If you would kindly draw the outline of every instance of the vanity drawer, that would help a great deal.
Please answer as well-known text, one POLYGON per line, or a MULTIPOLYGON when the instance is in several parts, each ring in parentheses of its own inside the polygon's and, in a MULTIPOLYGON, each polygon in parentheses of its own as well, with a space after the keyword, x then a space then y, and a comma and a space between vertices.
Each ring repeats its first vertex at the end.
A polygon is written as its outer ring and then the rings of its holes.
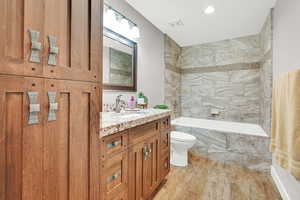
POLYGON ((101 140, 101 158, 103 159, 110 158, 111 155, 126 150, 126 149, 128 145, 128 130, 109 136, 103 137, 101 140))
POLYGON ((170 117, 165 117, 167 118, 163 118, 160 122, 160 127, 161 131, 170 130, 171 126, 171 121, 170 117))
POLYGON ((161 131, 160 140, 160 152, 162 156, 165 155, 169 154, 170 150, 170 132, 168 131, 163 131, 162 133, 161 131))
POLYGON ((123 153, 116 154, 105 161, 102 161, 101 166, 101 185, 100 183, 102 198, 104 200, 126 200, 128 195, 128 152, 121 152, 123 153))
POLYGON ((170 156, 171 155, 167 154, 163 156, 162 156, 160 161, 159 168, 159 172, 160 178, 161 180, 165 179, 168 174, 170 171, 170 156))
POLYGON ((139 143, 144 141, 145 139, 153 137, 158 135, 159 133, 159 123, 158 121, 154 121, 131 129, 130 133, 129 134, 129 143, 130 145, 139 143))

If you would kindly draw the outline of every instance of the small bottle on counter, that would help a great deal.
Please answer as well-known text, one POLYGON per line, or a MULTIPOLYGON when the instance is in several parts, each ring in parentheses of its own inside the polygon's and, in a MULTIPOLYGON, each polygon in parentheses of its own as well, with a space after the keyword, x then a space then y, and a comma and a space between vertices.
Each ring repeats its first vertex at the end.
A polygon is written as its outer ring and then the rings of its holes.
POLYGON ((141 91, 138 95, 137 104, 138 108, 145 109, 147 108, 148 100, 148 99, 141 91))
POLYGON ((135 109, 136 107, 136 100, 134 96, 131 96, 130 100, 128 105, 129 109, 135 109))

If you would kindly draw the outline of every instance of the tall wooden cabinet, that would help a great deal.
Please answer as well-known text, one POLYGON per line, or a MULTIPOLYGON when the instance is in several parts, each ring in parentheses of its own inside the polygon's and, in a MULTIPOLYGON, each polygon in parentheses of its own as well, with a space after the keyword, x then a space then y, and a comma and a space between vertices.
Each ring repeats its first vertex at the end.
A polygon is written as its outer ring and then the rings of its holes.
POLYGON ((102 0, 1 0, 0 5, 0 48, 0 73, 7 74, 44 77, 51 78, 101 82, 101 70, 99 65, 102 61, 101 47, 102 11, 102 0), (34 55, 33 59, 30 57, 34 55))
MULTIPOLYGON (((34 91, 42 94, 44 85, 43 80, 34 78, 25 78, 0 76, 0 161, 0 200, 42 199, 43 195, 43 175, 44 171, 43 166, 43 123, 38 123, 32 125, 28 125, 29 117, 28 113, 29 103, 27 95, 27 91, 34 91)), ((41 113, 37 113, 37 117, 41 122, 42 118, 41 113)), ((41 105, 42 103, 42 98, 38 100, 41 105)))
POLYGON ((98 137, 99 121, 99 85, 94 83, 44 79, 36 78, 8 77, 0 76, 0 120, 1 124, 0 137, 0 162, 1 166, 0 171, 0 200, 38 199, 77 200, 87 199, 85 200, 99 199, 99 167, 99 141, 98 137), (40 109, 36 116, 38 121, 34 124, 29 124, 30 107, 34 105, 39 105, 40 109), (53 112, 55 119, 49 119, 51 104, 49 100, 49 92, 56 92, 54 103, 59 109, 53 112), (28 97, 28 92, 36 92, 37 96, 37 100, 35 104, 30 105, 28 97))
POLYGON ((100 200, 99 179, 100 175, 99 156, 100 152, 99 133, 99 114, 101 107, 102 35, 102 0, 0 0, 0 147, 0 200, 100 200))

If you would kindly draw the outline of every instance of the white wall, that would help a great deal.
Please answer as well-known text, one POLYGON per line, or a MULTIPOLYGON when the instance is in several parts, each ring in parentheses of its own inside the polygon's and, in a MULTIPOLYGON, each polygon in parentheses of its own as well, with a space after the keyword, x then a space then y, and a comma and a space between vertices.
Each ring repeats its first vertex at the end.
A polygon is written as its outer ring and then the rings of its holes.
MULTIPOLYGON (((296 69, 300 69, 300 28, 299 24, 300 14, 300 0, 278 0, 276 6, 274 10, 274 39, 273 43, 274 47, 273 57, 274 67, 273 73, 275 81, 279 75, 285 72, 291 71, 296 69)), ((300 181, 296 179, 285 170, 283 169, 274 162, 274 169, 279 179, 280 183, 285 191, 290 200, 300 200, 300 181)))
MULTIPOLYGON (((120 12, 139 26, 141 36, 138 41, 138 69, 137 92, 142 91, 149 99, 149 103, 151 107, 158 104, 162 104, 164 100, 164 65, 164 34, 148 21, 139 13, 123 0, 107 0, 106 3, 111 6, 115 9, 120 12)), ((136 94, 134 93, 123 92, 109 91, 104 91, 103 96, 103 103, 113 103, 115 98, 118 94, 122 94, 125 96, 123 100, 127 100, 131 96, 136 94)))
POLYGON ((274 66, 274 78, 278 77, 280 74, 300 68, 300 27, 299 23, 300 15, 300 0, 278 0, 274 12, 274 52, 273 56, 274 66))

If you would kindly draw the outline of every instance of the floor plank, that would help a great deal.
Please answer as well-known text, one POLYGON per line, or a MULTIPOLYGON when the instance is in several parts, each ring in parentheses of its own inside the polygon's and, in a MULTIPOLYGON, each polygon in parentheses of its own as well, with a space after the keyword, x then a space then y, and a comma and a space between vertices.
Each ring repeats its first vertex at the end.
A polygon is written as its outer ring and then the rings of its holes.
POLYGON ((171 171, 168 177, 168 181, 153 200, 282 200, 274 184, 270 174, 251 170, 238 166, 225 164, 208 160, 206 158, 193 155, 190 155, 190 165, 186 168, 172 167, 171 171))

